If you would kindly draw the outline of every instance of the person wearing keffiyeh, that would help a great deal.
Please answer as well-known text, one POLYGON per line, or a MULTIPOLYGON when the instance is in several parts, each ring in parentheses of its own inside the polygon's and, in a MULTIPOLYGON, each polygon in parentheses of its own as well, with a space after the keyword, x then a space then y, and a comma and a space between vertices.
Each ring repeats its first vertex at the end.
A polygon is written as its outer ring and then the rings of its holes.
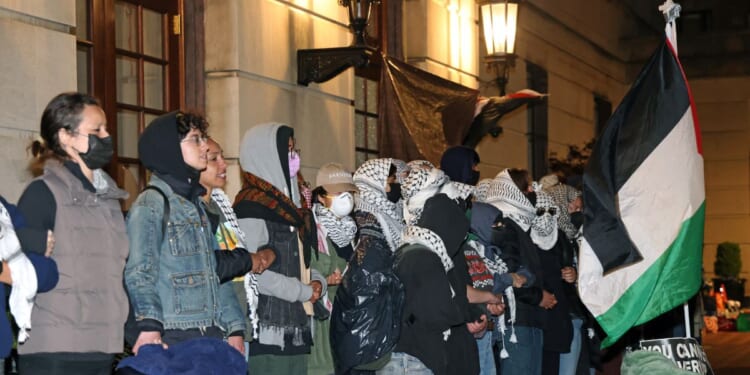
POLYGON ((338 163, 328 163, 319 169, 312 194, 313 200, 313 211, 316 219, 318 238, 317 255, 311 262, 311 267, 326 277, 328 290, 316 304, 313 325, 313 334, 315 345, 311 350, 307 375, 327 375, 334 373, 334 364, 330 341, 330 313, 333 308, 333 300, 346 268, 348 261, 353 253, 353 243, 357 230, 356 224, 350 214, 354 206, 354 195, 358 189, 353 183, 352 174, 338 163))
POLYGON ((245 234, 245 239, 249 250, 268 248, 275 249, 277 257, 274 264, 258 276, 259 301, 258 306, 259 328, 258 339, 250 343, 248 367, 251 373, 305 373, 307 369, 307 356, 313 343, 309 317, 312 313, 312 304, 318 300, 327 287, 325 277, 309 267, 313 250, 317 244, 316 225, 311 211, 300 207, 300 196, 297 179, 301 161, 295 147, 294 130, 285 124, 269 123, 253 126, 242 138, 240 152, 240 165, 243 171, 243 185, 235 200, 234 207, 240 227, 245 234))
POLYGON ((469 228, 469 222, 464 213, 464 208, 445 194, 438 194, 426 200, 422 214, 413 224, 406 227, 403 237, 404 246, 397 251, 394 268, 397 275, 404 285, 406 300, 402 315, 402 331, 391 360, 384 369, 384 373, 425 373, 426 369, 437 375, 450 374, 479 374, 479 360, 474 339, 467 328, 464 306, 468 305, 465 293, 460 292, 466 288, 466 279, 451 277, 454 268, 465 268, 461 248, 469 228))
POLYGON ((509 355, 501 360, 501 373, 540 375, 542 370, 541 366, 543 350, 543 329, 547 323, 545 311, 556 303, 553 295, 544 289, 544 275, 542 271, 540 259, 537 249, 529 234, 536 214, 534 206, 526 195, 531 185, 526 170, 506 169, 496 176, 487 191, 486 202, 498 208, 503 214, 502 226, 493 232, 493 244, 500 246, 505 256, 516 258, 534 277, 534 281, 522 288, 514 288, 516 303, 515 323, 507 313, 505 323, 515 329, 515 341, 512 335, 504 335, 504 347, 509 355))
POLYGON ((401 283, 392 271, 393 255, 400 243, 403 223, 399 194, 388 194, 400 190, 396 180, 396 168, 390 158, 368 160, 354 173, 353 180, 359 191, 355 200, 354 218, 358 228, 358 239, 354 251, 335 296, 331 318, 331 340, 336 374, 356 373, 363 371, 374 371, 384 366, 399 336, 400 326, 400 315, 404 297, 401 283))
POLYGON ((571 303, 568 288, 575 280, 575 272, 572 266, 572 255, 573 251, 571 245, 557 225, 558 208, 551 196, 543 191, 540 185, 535 191, 528 194, 529 201, 536 207, 536 213, 531 225, 531 238, 537 248, 542 272, 545 276, 542 284, 545 291, 554 295, 556 303, 551 307, 546 309, 544 315, 547 323, 544 327, 544 334, 542 366, 543 374, 575 373, 578 356, 577 352, 564 369, 561 365, 561 354, 570 352, 573 338, 573 325, 571 317, 571 303))

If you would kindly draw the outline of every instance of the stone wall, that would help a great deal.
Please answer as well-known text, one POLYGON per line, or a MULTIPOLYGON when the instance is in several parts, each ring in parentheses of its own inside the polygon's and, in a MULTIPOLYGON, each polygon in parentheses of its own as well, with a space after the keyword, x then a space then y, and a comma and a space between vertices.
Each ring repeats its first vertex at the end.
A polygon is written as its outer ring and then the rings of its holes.
POLYGON ((222 145, 230 162, 228 193, 232 196, 239 188, 239 166, 237 160, 240 140, 246 130, 255 125, 270 122, 286 123, 294 128, 298 146, 302 151, 302 174, 313 183, 318 168, 325 163, 333 161, 339 162, 350 168, 354 168, 354 150, 353 105, 354 87, 353 70, 350 69, 328 82, 305 87, 296 85, 297 69, 296 49, 321 48, 347 46, 352 40, 347 28, 348 20, 346 9, 333 2, 312 1, 302 2, 224 0, 211 0, 206 3, 206 78, 207 115, 212 124, 211 133, 222 145))
POLYGON ((11 0, 0 0, 0 48, 3 57, 0 61, 0 87, 2 91, 0 98, 0 176, 0 193, 12 202, 16 202, 31 176, 25 171, 29 160, 25 150, 38 131, 41 114, 48 101, 58 93, 76 90, 76 55, 75 36, 72 32, 75 25, 75 0, 48 1, 42 0, 17 1, 11 0))

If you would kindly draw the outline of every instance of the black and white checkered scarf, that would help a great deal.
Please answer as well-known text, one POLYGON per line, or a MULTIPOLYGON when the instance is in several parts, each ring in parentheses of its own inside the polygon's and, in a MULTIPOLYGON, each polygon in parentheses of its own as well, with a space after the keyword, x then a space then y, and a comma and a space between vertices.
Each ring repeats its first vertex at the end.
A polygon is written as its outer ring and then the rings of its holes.
POLYGON ((424 205, 427 200, 436 194, 440 192, 441 189, 449 180, 443 171, 436 168, 431 168, 421 167, 412 170, 402 185, 402 197, 404 201, 403 208, 403 216, 407 226, 416 224, 423 210, 424 205))
POLYGON ((506 169, 496 176, 491 183, 486 196, 486 202, 493 205, 502 211, 505 216, 508 217, 518 224, 524 231, 528 231, 536 214, 535 208, 521 190, 517 187, 506 169))
MULTIPOLYGON (((211 198, 221 210, 223 216, 227 221, 236 235, 239 247, 246 248, 246 240, 244 232, 240 229, 235 212, 233 211, 231 202, 225 192, 219 188, 212 189, 211 198)), ((248 303, 248 318, 251 322, 253 339, 257 339, 258 335, 259 319, 257 314, 258 300, 258 283, 256 275, 249 271, 244 277, 244 286, 248 303)))
POLYGON ((578 234, 578 230, 571 222, 570 215, 568 212, 568 204, 580 196, 581 192, 569 185, 559 183, 555 185, 544 189, 544 192, 550 194, 558 208, 558 226, 566 235, 569 240, 575 240, 578 234))
POLYGON ((475 192, 474 194, 477 201, 482 202, 486 202, 488 192, 492 184, 493 180, 488 178, 487 179, 483 179, 478 182, 475 188, 475 192))
POLYGON ((541 190, 536 192, 536 209, 541 209, 545 210, 544 214, 535 216, 532 222, 530 236, 533 242, 542 250, 548 250, 555 246, 558 238, 558 228, 557 223, 559 212, 558 208, 555 215, 551 215, 547 210, 552 207, 557 208, 557 206, 550 195, 541 190))
POLYGON ((443 240, 434 232, 428 229, 414 225, 408 225, 404 231, 402 238, 403 244, 419 244, 425 246, 439 257, 446 273, 454 267, 454 264, 447 252, 443 240))
POLYGON ((355 209, 371 213, 376 217, 382 229, 391 250, 395 251, 401 242, 401 235, 404 225, 401 204, 392 202, 387 199, 385 188, 387 181, 392 159, 388 158, 382 158, 368 160, 357 169, 353 176, 353 180, 359 191, 355 198, 355 209))
POLYGON ((338 247, 344 247, 351 244, 356 234, 357 229, 356 224, 353 218, 349 216, 339 217, 334 214, 330 209, 319 203, 315 203, 313 207, 315 215, 316 224, 321 226, 324 230, 325 235, 333 241, 338 247))
POLYGON ((402 160, 396 159, 391 159, 393 164, 396 168, 396 179, 399 184, 403 184, 406 177, 410 173, 410 168, 407 163, 402 160))

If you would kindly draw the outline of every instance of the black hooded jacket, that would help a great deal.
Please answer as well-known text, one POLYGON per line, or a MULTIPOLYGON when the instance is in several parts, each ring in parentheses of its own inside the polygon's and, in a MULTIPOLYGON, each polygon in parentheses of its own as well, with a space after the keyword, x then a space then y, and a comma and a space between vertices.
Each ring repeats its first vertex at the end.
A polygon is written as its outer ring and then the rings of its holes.
POLYGON ((462 209, 444 194, 439 194, 427 200, 417 226, 432 231, 442 240, 445 247, 446 255, 453 260, 454 266, 450 271, 446 271, 439 257, 429 248, 422 244, 413 244, 404 246, 397 251, 394 266, 394 270, 404 286, 406 297, 403 310, 400 339, 394 351, 407 353, 417 358, 436 375, 445 374, 475 374, 479 372, 477 344, 465 325, 469 320, 466 293, 467 279, 460 274, 468 274, 461 247, 469 228, 469 222, 462 209), (443 331, 450 330, 450 335, 445 337, 443 331))
POLYGON ((176 193, 193 202, 207 192, 199 183, 200 171, 191 167, 184 161, 180 144, 182 140, 178 132, 176 116, 179 112, 173 112, 156 118, 144 131, 138 143, 139 156, 144 166, 165 181, 176 193))

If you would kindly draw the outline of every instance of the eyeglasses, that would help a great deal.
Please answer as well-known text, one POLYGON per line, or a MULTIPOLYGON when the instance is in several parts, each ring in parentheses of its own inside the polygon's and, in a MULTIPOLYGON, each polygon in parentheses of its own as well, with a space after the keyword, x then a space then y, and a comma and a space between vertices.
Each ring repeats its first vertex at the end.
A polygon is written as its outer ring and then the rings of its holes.
POLYGON ((557 211, 557 208, 555 207, 550 207, 548 208, 537 208, 536 213, 537 216, 542 216, 547 212, 552 216, 556 215, 557 211))
POLYGON ((181 142, 189 142, 194 144, 197 146, 207 143, 208 137, 201 135, 192 135, 192 136, 184 138, 181 142))

